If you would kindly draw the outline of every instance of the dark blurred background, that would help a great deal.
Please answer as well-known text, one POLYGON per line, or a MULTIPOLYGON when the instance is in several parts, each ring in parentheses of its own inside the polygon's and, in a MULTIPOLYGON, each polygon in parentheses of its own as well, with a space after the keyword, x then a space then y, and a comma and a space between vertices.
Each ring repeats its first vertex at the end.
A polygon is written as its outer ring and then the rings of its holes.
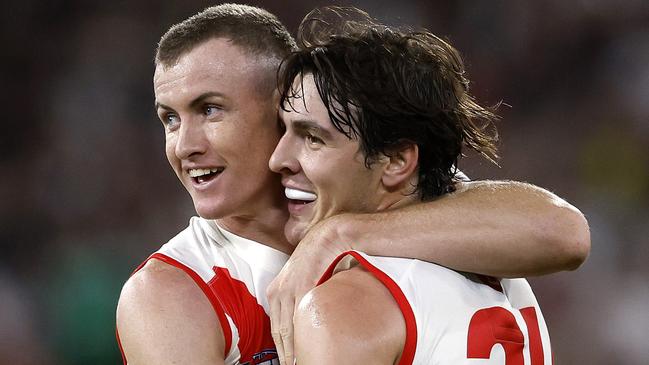
MULTIPOLYGON (((193 212, 191 201, 167 165, 163 150, 163 131, 154 113, 152 88, 153 54, 156 41, 169 26, 214 3, 192 0, 180 2, 141 0, 103 2, 11 0, 2 4, 1 98, 5 127, 0 135, 0 169, 5 172, 0 187, 0 364, 116 364, 121 361, 114 338, 114 311, 121 286, 138 263, 186 225, 193 212)), ((582 210, 590 222, 593 248, 588 260, 578 271, 531 279, 549 325, 557 364, 649 364, 649 151, 649 2, 645 0, 439 1, 362 1, 352 3, 389 23, 424 26, 447 38, 465 55, 474 92, 483 103, 492 104, 502 101, 511 106, 501 108, 501 169, 471 157, 459 166, 475 179, 506 178, 531 182, 553 191, 582 210)), ((268 1, 252 1, 278 15, 293 33, 305 13, 325 1, 268 1)))

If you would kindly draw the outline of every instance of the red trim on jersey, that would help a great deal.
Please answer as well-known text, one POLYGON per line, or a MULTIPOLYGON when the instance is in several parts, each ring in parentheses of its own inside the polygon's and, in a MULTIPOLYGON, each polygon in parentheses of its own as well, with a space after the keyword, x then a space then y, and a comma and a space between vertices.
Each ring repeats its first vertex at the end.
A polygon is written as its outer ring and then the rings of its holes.
POLYGON ((170 257, 160 253, 154 253, 146 260, 157 259, 182 270, 189 275, 200 288, 209 300, 216 313, 222 328, 225 340, 225 344, 224 359, 228 355, 232 342, 232 332, 223 307, 221 303, 214 293, 198 274, 193 270, 180 262, 170 257))
MULTIPOLYGON (((119 335, 118 329, 116 324, 115 331, 116 339, 122 358, 123 361, 123 365, 127 365, 127 361, 125 353, 123 349, 119 335)), ((146 259, 136 267, 136 269, 132 271, 129 277, 132 276, 140 270, 151 258, 151 256, 150 256, 146 259)))
POLYGON ((123 363, 125 365, 127 365, 127 362, 124 351, 122 347, 121 342, 117 328, 116 326, 115 331, 115 333, 118 346, 120 353, 122 357, 123 363))
MULTIPOLYGON (((224 359, 230 351, 232 344, 232 331, 225 313, 230 316, 238 331, 239 337, 238 348, 241 356, 239 361, 244 365, 255 364, 259 361, 277 359, 277 355, 270 331, 270 319, 263 308, 249 291, 245 283, 232 277, 227 268, 213 266, 214 275, 207 284, 194 270, 178 261, 164 254, 157 252, 149 257, 135 269, 131 275, 136 274, 150 259, 156 259, 182 270, 192 278, 209 300, 216 313, 222 328, 225 340, 225 348, 224 359)), ((116 328, 116 337, 124 365, 128 364, 116 328)))
POLYGON ((403 351, 398 365, 410 365, 413 361, 417 344, 417 330, 415 316, 410 304, 401 289, 396 282, 385 273, 373 265, 357 252, 353 251, 347 251, 338 256, 327 269, 316 285, 320 285, 330 279, 336 266, 345 256, 350 255, 354 257, 360 264, 377 278, 390 292, 396 301, 404 317, 406 328, 406 337, 403 351))
MULTIPOLYGON (((225 343, 224 358, 226 357, 230 350, 232 339, 232 332, 222 307, 218 300, 200 276, 190 268, 172 258, 160 253, 154 253, 141 263, 131 274, 131 276, 139 271, 150 259, 156 259, 182 270, 190 276, 203 292, 210 302, 216 313, 224 335, 225 343)), ((127 365, 127 361, 126 356, 123 350, 119 335, 118 329, 115 330, 117 343, 122 356, 123 364, 127 365)))
POLYGON ((129 275, 132 276, 144 267, 145 264, 152 258, 153 254, 150 256, 137 266, 137 268, 129 275))

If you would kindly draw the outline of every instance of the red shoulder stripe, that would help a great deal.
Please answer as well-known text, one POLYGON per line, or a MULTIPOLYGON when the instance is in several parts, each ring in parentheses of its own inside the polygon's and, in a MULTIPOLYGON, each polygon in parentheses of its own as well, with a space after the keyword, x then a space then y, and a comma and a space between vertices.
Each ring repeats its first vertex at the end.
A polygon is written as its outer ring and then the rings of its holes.
POLYGON ((157 259, 182 270, 189 275, 200 288, 209 300, 213 307, 216 313, 222 328, 225 339, 225 346, 224 359, 228 355, 232 342, 232 332, 223 308, 218 299, 209 287, 195 271, 176 260, 170 257, 160 253, 155 253, 146 260, 157 259))
POLYGON ((115 333, 118 346, 119 349, 122 357, 123 365, 127 365, 127 362, 124 351, 122 347, 118 331, 117 326, 115 329, 115 333))
POLYGON ((400 361, 398 365, 412 365, 417 344, 417 328, 414 313, 409 303, 401 289, 396 282, 385 273, 373 265, 357 252, 353 251, 349 251, 341 254, 335 259, 325 272, 317 284, 319 285, 330 279, 336 266, 345 256, 350 255, 354 257, 362 266, 376 277, 390 292, 396 301, 404 317, 406 325, 406 339, 400 361))

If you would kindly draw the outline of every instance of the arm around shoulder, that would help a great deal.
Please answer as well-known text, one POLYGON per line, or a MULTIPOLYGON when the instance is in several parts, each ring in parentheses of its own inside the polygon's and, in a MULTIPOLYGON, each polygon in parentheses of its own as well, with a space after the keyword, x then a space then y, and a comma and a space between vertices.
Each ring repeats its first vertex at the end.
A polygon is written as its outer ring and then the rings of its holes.
POLYGON ((590 250, 590 234, 587 221, 579 210, 549 191, 527 183, 511 181, 477 181, 459 183, 457 191, 432 201, 383 212, 368 214, 342 214, 328 219, 329 241, 344 244, 373 255, 407 257, 437 263, 454 269, 500 277, 516 277, 540 275, 565 270, 574 270, 584 262, 590 250))
MULTIPOLYGON (((466 182, 459 184, 457 192, 450 197, 464 199, 466 204, 472 201, 480 208, 482 218, 486 214, 491 214, 499 219, 503 232, 508 232, 519 242, 511 241, 513 249, 525 249, 525 255, 520 257, 512 256, 512 259, 520 259, 532 269, 537 265, 535 269, 520 275, 513 273, 504 276, 525 276, 543 274, 564 270, 575 270, 585 261, 590 251, 590 232, 587 220, 577 208, 555 194, 547 190, 529 183, 514 181, 486 181, 466 182)), ((503 243, 508 241, 503 234, 503 243)))
POLYGON ((209 301, 190 277, 180 270, 157 260, 151 260, 128 280, 122 290, 117 309, 117 327, 122 350, 129 365, 152 364, 224 364, 224 352, 225 342, 218 318, 209 301))
POLYGON ((522 194, 521 199, 529 198, 529 218, 531 222, 531 236, 538 238, 538 244, 545 244, 556 251, 558 262, 563 266, 556 269, 569 270, 575 270, 585 261, 589 254, 591 246, 590 230, 587 220, 580 210, 563 199, 551 192, 533 185, 519 182, 507 182, 511 185, 519 184, 521 191, 529 190, 528 194, 522 194))

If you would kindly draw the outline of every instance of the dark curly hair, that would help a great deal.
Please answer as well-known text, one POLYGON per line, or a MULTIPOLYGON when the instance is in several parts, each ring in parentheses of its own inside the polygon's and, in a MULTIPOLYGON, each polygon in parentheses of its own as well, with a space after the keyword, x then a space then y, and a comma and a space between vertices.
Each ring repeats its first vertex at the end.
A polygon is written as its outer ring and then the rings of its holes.
POLYGON ((284 59, 278 73, 281 107, 288 111, 295 99, 300 97, 301 87, 293 82, 307 73, 313 74, 318 92, 326 107, 334 127, 349 138, 358 139, 368 167, 381 155, 388 155, 403 143, 415 143, 419 149, 418 183, 416 190, 423 201, 452 191, 457 162, 465 145, 475 150, 493 163, 498 158, 495 145, 497 135, 494 124, 497 117, 491 109, 478 105, 469 93, 469 85, 462 60, 457 50, 444 40, 425 30, 402 29, 383 25, 356 8, 324 7, 313 11, 306 16, 299 28, 298 43, 302 48, 284 59))

